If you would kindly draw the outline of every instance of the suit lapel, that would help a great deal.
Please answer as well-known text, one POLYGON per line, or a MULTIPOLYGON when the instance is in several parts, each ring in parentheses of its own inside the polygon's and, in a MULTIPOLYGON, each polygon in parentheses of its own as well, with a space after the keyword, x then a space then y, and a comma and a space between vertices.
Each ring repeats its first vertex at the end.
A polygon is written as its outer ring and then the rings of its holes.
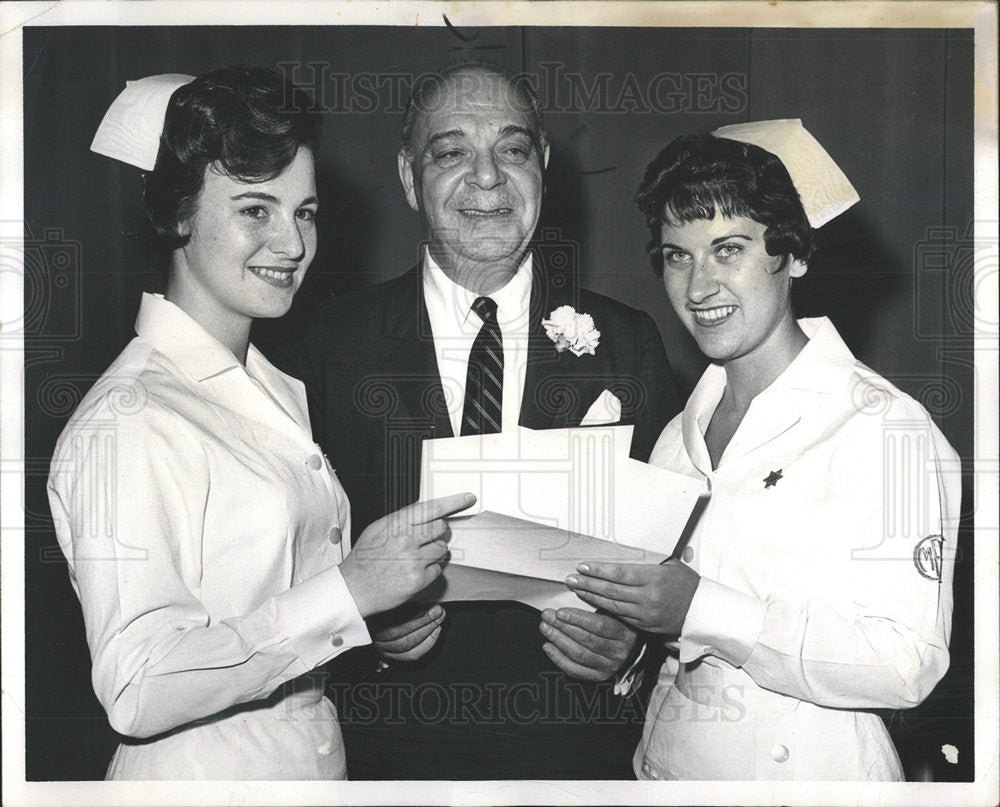
POLYGON ((519 421, 520 425, 534 429, 545 429, 567 425, 556 420, 564 410, 557 404, 566 395, 573 395, 575 391, 564 389, 568 383, 567 377, 573 370, 573 356, 570 351, 558 352, 545 332, 542 322, 554 309, 562 305, 576 306, 575 289, 570 278, 560 275, 557 281, 542 269, 536 252, 533 262, 533 274, 529 315, 529 341, 527 365, 519 421))
POLYGON ((433 337, 425 305, 419 265, 402 276, 390 291, 385 305, 382 334, 392 341, 392 360, 387 364, 395 369, 395 377, 388 380, 398 393, 401 410, 398 415, 416 425, 421 424, 433 425, 434 437, 454 437, 446 406, 433 344, 433 337))
MULTIPOLYGON (((387 297, 381 333, 392 342, 392 360, 386 364, 394 368, 396 377, 390 380, 399 395, 400 416, 415 424, 432 424, 435 437, 452 437, 454 433, 446 408, 423 291, 420 269, 418 265, 399 278, 387 297)), ((532 289, 530 297, 528 358, 519 421, 520 425, 535 429, 557 428, 569 425, 567 401, 581 392, 571 380, 579 365, 570 351, 558 352, 545 332, 542 321, 553 310, 562 305, 579 306, 573 278, 567 274, 551 274, 544 271, 536 255, 533 265, 532 289)))

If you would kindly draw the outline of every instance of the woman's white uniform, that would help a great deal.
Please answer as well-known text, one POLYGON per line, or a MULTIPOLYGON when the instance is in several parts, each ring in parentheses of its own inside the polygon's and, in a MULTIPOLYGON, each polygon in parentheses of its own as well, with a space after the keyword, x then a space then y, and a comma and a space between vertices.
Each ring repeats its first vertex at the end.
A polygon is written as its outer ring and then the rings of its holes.
POLYGON ((713 364, 702 377, 683 412, 666 427, 652 454, 650 463, 708 480, 712 498, 682 558, 702 576, 675 650, 661 671, 633 765, 640 779, 901 780, 900 762, 882 720, 867 708, 904 709, 922 702, 947 669, 952 603, 952 577, 961 488, 960 460, 920 404, 854 359, 828 319, 799 321, 810 341, 779 378, 756 397, 714 471, 703 437, 726 385, 725 369, 713 364))
POLYGON ((83 608, 93 666, 93 684, 114 728, 126 737, 110 764, 108 779, 321 779, 346 777, 345 760, 336 711, 323 696, 323 677, 310 671, 349 648, 370 643, 369 634, 337 566, 349 548, 349 509, 344 491, 310 434, 303 386, 274 368, 251 345, 245 366, 183 311, 158 296, 144 295, 132 342, 84 398, 58 442, 49 477, 49 494, 57 535, 83 608))

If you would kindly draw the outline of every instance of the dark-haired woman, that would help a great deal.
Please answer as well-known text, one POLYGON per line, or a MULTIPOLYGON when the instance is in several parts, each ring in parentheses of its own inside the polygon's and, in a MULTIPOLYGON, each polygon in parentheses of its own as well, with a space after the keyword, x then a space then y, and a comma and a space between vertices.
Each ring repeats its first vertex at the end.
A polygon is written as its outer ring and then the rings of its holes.
POLYGON ((94 688, 114 728, 124 736, 106 774, 113 779, 344 779, 345 758, 335 710, 323 696, 323 678, 307 674, 341 652, 370 641, 363 618, 401 603, 439 575, 447 538, 442 516, 467 504, 463 495, 394 513, 364 531, 350 552, 348 501, 331 467, 311 438, 302 384, 277 371, 248 341, 252 319, 285 314, 316 250, 314 161, 321 129, 307 97, 270 70, 243 68, 218 70, 200 77, 155 76, 130 83, 106 115, 92 148, 143 169, 146 211, 172 254, 165 296, 144 294, 133 340, 85 397, 58 441, 49 479, 50 502, 59 541, 83 609, 92 659, 94 688))
POLYGON ((681 557, 657 566, 585 562, 569 581, 581 598, 673 643, 652 698, 643 737, 633 761, 641 779, 901 780, 901 764, 881 718, 867 710, 911 708, 925 698, 947 669, 952 599, 951 582, 960 491, 957 456, 919 404, 855 359, 827 319, 795 320, 790 305, 791 284, 806 271, 814 230, 858 199, 850 184, 819 144, 794 120, 747 124, 675 139, 649 166, 637 197, 652 233, 654 258, 673 309, 711 363, 682 413, 664 429, 650 463, 704 479, 712 497, 681 557))

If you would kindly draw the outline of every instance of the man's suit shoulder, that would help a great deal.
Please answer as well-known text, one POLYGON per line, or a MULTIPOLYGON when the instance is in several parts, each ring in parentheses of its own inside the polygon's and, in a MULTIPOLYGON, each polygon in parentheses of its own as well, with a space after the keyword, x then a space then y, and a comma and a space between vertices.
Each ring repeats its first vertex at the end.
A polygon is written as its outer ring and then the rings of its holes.
POLYGON ((305 329, 307 336, 324 336, 330 333, 342 334, 346 329, 358 329, 370 331, 374 317, 380 317, 386 303, 394 288, 402 282, 407 275, 402 275, 395 278, 337 296, 332 296, 320 304, 312 311, 305 329))
POLYGON ((601 332, 601 342, 612 350, 621 359, 630 355, 638 361, 649 345, 659 341, 658 351, 662 351, 662 341, 657 327, 648 313, 607 296, 593 291, 580 288, 578 296, 578 312, 592 315, 596 329, 601 332))
MULTIPOLYGON (((370 335, 386 323, 388 305, 396 314, 388 318, 393 321, 401 314, 400 306, 418 305, 420 299, 419 274, 412 269, 397 277, 326 300, 314 309, 303 331, 305 341, 319 347, 332 344, 347 344, 370 335)), ((593 317, 597 328, 609 334, 613 331, 622 339, 627 331, 634 334, 655 327, 647 313, 600 293, 580 287, 578 291, 576 308, 581 313, 588 313, 593 317)))
POLYGON ((638 321, 648 316, 646 313, 618 300, 588 289, 583 288, 579 289, 580 304, 579 313, 588 313, 595 317, 595 324, 597 320, 594 312, 599 312, 604 315, 628 321, 638 321))

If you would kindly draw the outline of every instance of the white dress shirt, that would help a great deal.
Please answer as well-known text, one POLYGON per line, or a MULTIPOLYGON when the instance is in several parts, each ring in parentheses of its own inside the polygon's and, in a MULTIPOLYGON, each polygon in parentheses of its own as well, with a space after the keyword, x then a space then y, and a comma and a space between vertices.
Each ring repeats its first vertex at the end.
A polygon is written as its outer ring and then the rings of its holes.
POLYGON ((777 380, 756 397, 714 471, 703 436, 726 386, 726 370, 714 364, 703 374, 684 411, 667 426, 654 449, 650 463, 709 481, 712 498, 682 558, 703 576, 681 631, 678 656, 667 660, 651 700, 643 738, 634 760, 639 778, 704 779, 895 780, 903 773, 882 719, 863 708, 904 709, 922 702, 947 669, 952 603, 952 578, 961 489, 960 459, 918 403, 853 358, 828 319, 799 321, 810 341, 777 380))
POLYGON ((370 636, 337 566, 349 548, 349 507, 343 490, 310 433, 303 385, 278 371, 251 345, 244 368, 229 351, 176 306, 160 297, 144 295, 136 326, 137 335, 85 397, 58 441, 47 486, 57 535, 83 610, 92 659, 94 688, 115 729, 130 738, 119 747, 108 771, 109 779, 298 779, 346 777, 343 747, 333 705, 323 697, 322 676, 306 674, 349 648, 370 643, 370 636))
MULTIPOLYGON (((469 359, 473 343, 484 322, 472 309, 472 304, 479 295, 452 281, 437 264, 425 248, 422 279, 425 302, 432 331, 437 364, 454 434, 460 436, 469 359)), ((530 251, 515 274, 505 286, 487 296, 497 303, 497 317, 503 337, 504 368, 502 412, 502 430, 511 430, 518 425, 526 375, 530 327, 530 308, 533 272, 530 251)), ((584 424, 613 423, 620 419, 620 402, 606 390, 584 417, 584 424)), ((639 654, 630 666, 615 677, 614 693, 620 695, 630 695, 641 683, 639 672, 646 650, 643 644, 639 654)))
MULTIPOLYGON (((469 358, 473 343, 483 324, 482 320, 471 308, 473 302, 479 295, 452 281, 436 263, 425 248, 422 279, 425 302, 432 331, 437 364, 454 433, 460 436, 469 358)), ((488 295, 497 305, 497 319, 503 338, 504 371, 503 375, 502 428, 508 430, 515 428, 519 420, 528 356, 530 299, 532 283, 532 257, 530 251, 515 274, 504 287, 488 295)))

